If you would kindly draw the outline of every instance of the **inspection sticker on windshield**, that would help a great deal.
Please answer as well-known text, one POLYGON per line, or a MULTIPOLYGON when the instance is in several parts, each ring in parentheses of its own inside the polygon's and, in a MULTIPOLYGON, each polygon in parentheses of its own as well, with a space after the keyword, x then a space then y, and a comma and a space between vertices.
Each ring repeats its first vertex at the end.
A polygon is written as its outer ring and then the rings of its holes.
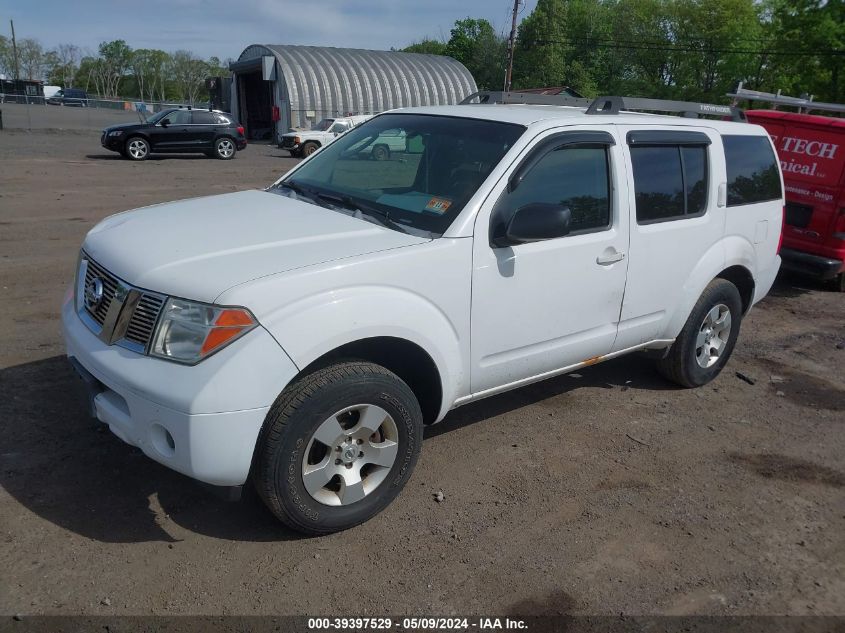
POLYGON ((446 199, 444 198, 432 197, 426 205, 425 210, 434 212, 440 214, 445 213, 452 204, 451 200, 446 199))

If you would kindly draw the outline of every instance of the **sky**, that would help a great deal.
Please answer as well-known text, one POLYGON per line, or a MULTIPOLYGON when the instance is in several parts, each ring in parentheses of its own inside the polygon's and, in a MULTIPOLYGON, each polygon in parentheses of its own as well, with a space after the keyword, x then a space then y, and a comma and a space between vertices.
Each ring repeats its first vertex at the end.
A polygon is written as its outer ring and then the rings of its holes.
MULTIPOLYGON (((291 44, 381 49, 400 48, 426 37, 448 40, 450 30, 456 20, 468 17, 487 18, 498 32, 509 33, 512 0, 112 0, 0 0, 0 34, 10 35, 9 19, 14 20, 16 38, 36 38, 47 49, 69 42, 93 53, 102 41, 123 39, 133 48, 158 48, 169 51, 189 49, 201 57, 237 58, 249 44, 291 44)), ((522 18, 533 8, 537 0, 523 0, 522 18)))

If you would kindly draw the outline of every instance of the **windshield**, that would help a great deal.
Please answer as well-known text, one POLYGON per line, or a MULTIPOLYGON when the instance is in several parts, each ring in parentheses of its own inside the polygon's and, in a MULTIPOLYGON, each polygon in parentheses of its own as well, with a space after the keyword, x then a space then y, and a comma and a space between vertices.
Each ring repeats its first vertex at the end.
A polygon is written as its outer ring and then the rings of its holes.
POLYGON ((318 122, 312 130, 319 131, 326 131, 331 126, 335 119, 322 119, 319 123, 318 122))
POLYGON ((337 201, 344 207, 363 214, 380 215, 389 228, 442 235, 454 219, 526 128, 518 125, 500 122, 421 114, 388 114, 373 118, 339 137, 275 187, 297 189, 301 193, 310 194, 323 201, 337 201))

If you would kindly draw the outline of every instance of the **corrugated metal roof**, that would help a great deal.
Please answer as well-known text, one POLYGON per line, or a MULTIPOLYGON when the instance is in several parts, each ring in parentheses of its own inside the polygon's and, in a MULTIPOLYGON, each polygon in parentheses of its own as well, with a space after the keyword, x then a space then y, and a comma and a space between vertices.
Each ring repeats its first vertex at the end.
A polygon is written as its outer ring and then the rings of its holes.
POLYGON ((305 110, 371 113, 400 107, 457 104, 465 97, 477 91, 476 83, 467 69, 455 59, 443 56, 424 54, 324 47, 285 45, 252 45, 241 54, 239 62, 266 55, 275 55, 283 76, 292 110, 305 110))

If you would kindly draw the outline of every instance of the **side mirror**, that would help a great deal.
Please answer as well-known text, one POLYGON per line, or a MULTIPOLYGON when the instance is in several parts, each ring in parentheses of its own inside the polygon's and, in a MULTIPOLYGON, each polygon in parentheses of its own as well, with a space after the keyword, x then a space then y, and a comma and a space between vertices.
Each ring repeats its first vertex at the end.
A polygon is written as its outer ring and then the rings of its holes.
POLYGON ((507 223, 503 235, 495 236, 492 241, 494 246, 501 247, 547 240, 565 236, 570 233, 571 221, 571 208, 559 204, 545 203, 529 203, 517 209, 507 223))
POLYGON ((161 121, 161 126, 164 127, 168 127, 170 124, 171 123, 169 119, 167 118, 166 118, 161 121))

